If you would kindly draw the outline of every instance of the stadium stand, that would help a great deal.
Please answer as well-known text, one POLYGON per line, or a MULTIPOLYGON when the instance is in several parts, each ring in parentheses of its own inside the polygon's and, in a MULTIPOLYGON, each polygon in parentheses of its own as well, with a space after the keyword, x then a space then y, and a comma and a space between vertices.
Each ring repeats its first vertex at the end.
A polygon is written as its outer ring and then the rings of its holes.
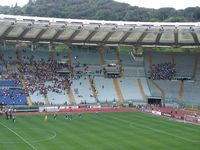
POLYGON ((190 82, 192 81, 188 81, 184 82, 185 86, 184 84, 185 90, 183 98, 183 102, 186 103, 195 104, 199 104, 200 102, 200 93, 199 95, 200 87, 200 81, 190 82))
MULTIPOLYGON (((47 97, 49 101, 49 103, 53 105, 54 104, 64 105, 65 104, 69 104, 69 101, 67 95, 66 90, 61 88, 56 87, 52 90, 48 90, 47 93, 47 97)), ((54 87, 54 83, 52 81, 48 81, 44 84, 48 87, 48 86, 50 87, 54 87)))
POLYGON ((0 102, 6 105, 25 105, 27 104, 25 91, 22 89, 22 85, 21 81, 17 80, 0 80, 0 102))
POLYGON ((124 98, 126 101, 129 100, 142 100, 142 96, 138 85, 137 83, 137 79, 132 78, 128 77, 130 78, 126 77, 128 78, 121 78, 117 80, 119 80, 119 84, 121 88, 122 94, 124 98))
POLYGON ((117 101, 117 95, 115 90, 114 87, 112 79, 108 78, 100 77, 95 77, 94 80, 98 94, 99 101, 102 102, 110 102, 117 101))
MULTIPOLYGON (((45 96, 47 97, 50 105, 58 104, 59 105, 69 105, 70 101, 67 90, 70 88, 74 96, 76 104, 97 104, 97 96, 100 103, 108 102, 109 103, 117 102, 119 97, 116 91, 112 78, 105 78, 104 73, 104 65, 101 64, 99 49, 90 47, 78 47, 72 47, 70 56, 73 64, 69 65, 69 57, 67 52, 49 52, 42 49, 36 49, 34 52, 27 48, 20 51, 21 59, 19 64, 14 63, 17 59, 17 55, 15 51, 9 47, 6 51, 1 49, 1 63, 0 67, 1 77, 0 82, 2 102, 7 102, 7 104, 17 104, 22 105, 27 104, 26 95, 22 87, 22 83, 20 78, 23 73, 30 98, 33 104, 45 104, 45 96), (15 95, 8 99, 3 98, 3 93, 5 96, 5 87, 9 87, 10 89, 7 95, 15 95), (94 91, 89 80, 88 76, 92 76, 95 87, 94 91), (72 70, 68 69, 72 66, 72 70), (96 98, 94 95, 96 90, 96 98)), ((167 75, 171 74, 173 76, 161 78, 153 76, 154 81, 164 92, 164 99, 168 102, 173 101, 180 102, 180 87, 179 80, 185 80, 185 76, 190 77, 189 81, 184 81, 184 92, 182 98, 184 103, 199 104, 199 85, 200 75, 199 71, 200 61, 195 60, 195 59, 195 53, 168 53, 150 52, 148 51, 144 52, 144 62, 138 62, 134 60, 130 53, 121 52, 117 54, 115 49, 109 48, 105 48, 103 51, 103 58, 108 61, 115 61, 122 64, 122 76, 117 79, 123 100, 124 103, 144 100, 144 94, 146 99, 149 97, 161 97, 160 91, 147 79, 148 77, 153 78, 150 73, 153 69, 150 67, 149 54, 151 54, 152 63, 154 67, 165 72, 168 72, 167 75), (191 81, 192 74, 195 61, 197 64, 195 80, 191 81), (173 69, 174 73, 169 73, 169 69, 173 69), (138 79, 142 82, 140 86, 138 82, 138 79), (116 60, 120 58, 120 62, 116 60)))
POLYGON ((150 91, 147 80, 146 78, 141 78, 140 81, 141 79, 141 83, 146 97, 150 97, 151 95, 150 91))
MULTIPOLYGON (((33 52, 28 48, 21 50, 18 55, 21 55, 20 63, 16 64, 15 63, 17 56, 16 52, 10 47, 1 51, 1 66, 0 68, 2 76, 0 82, 1 87, 16 87, 23 91, 21 81, 19 76, 24 75, 24 77, 30 98, 33 104, 45 104, 45 96, 48 100, 50 105, 68 105, 72 104, 67 91, 71 88, 76 104, 96 104, 98 99, 101 104, 106 102, 110 103, 117 102, 119 95, 116 91, 112 78, 106 78, 104 74, 104 68, 105 64, 101 65, 101 57, 98 49, 90 47, 82 47, 72 47, 71 54, 68 52, 49 52, 39 48, 33 52), (91 82, 88 77, 90 76, 93 78, 94 87, 91 86, 91 82), (71 55, 72 65, 68 62, 71 55), (96 91, 96 97, 94 95, 96 91)), ((106 48, 102 51, 103 59, 113 61, 115 60, 119 67, 122 63, 122 77, 117 78, 118 84, 124 103, 128 102, 141 101, 150 97, 161 97, 161 93, 148 79, 151 70, 150 66, 149 55, 151 55, 151 62, 156 67, 161 67, 166 72, 168 69, 162 66, 169 65, 174 66, 175 76, 168 78, 154 78, 156 83, 164 92, 164 99, 168 102, 173 101, 180 102, 180 84, 179 80, 184 80, 185 74, 189 77, 192 76, 195 59, 195 53, 168 53, 152 52, 146 51, 144 53, 144 62, 135 61, 129 52, 123 52, 117 53, 115 49, 110 48, 106 48), (140 86, 138 80, 142 81, 140 86), (177 78, 178 75, 181 78, 177 78)), ((196 60, 197 66, 195 80, 191 81, 184 81, 184 92, 182 98, 184 103, 200 104, 198 97, 200 74, 200 62, 196 60)), ((23 92, 22 97, 15 99, 14 103, 19 105, 23 104, 27 104, 26 97, 23 92)), ((8 100, 10 104, 14 102, 8 100)), ((6 91, 1 91, 2 93, 6 91)))
POLYGON ((24 90, 20 89, 0 89, 0 102, 1 102, 6 105, 25 105, 27 104, 26 100, 26 96, 24 90))
POLYGON ((0 86, 3 87, 21 87, 22 85, 21 81, 15 80, 17 81, 9 80, 0 80, 0 86))
POLYGON ((148 80, 148 84, 150 92, 152 97, 161 97, 160 91, 149 81, 151 80, 148 80))
MULTIPOLYGON (((190 81, 193 73, 193 68, 195 64, 195 56, 196 53, 189 52, 177 53, 169 53, 153 52, 146 52, 144 56, 145 56, 145 69, 148 75, 148 77, 152 77, 150 75, 151 70, 149 67, 150 65, 148 59, 148 55, 151 53, 152 57, 152 60, 153 64, 162 66, 162 64, 169 62, 172 64, 175 63, 174 67, 175 71, 176 72, 174 77, 167 79, 169 78, 155 78, 155 83, 159 85, 163 90, 165 94, 165 100, 168 101, 177 101, 177 103, 181 103, 180 102, 183 98, 183 103, 198 104, 200 103, 198 99, 199 95, 198 91, 199 81, 199 70, 200 70, 199 66, 199 62, 197 61, 196 61, 198 64, 196 65, 197 69, 195 77, 196 77, 196 80, 190 81), (186 80, 182 82, 184 83, 183 88, 183 90, 180 89, 181 84, 180 84, 179 80, 186 80)), ((160 96, 160 95, 157 89, 150 83, 149 82, 149 87, 152 95, 155 96, 160 96)), ((165 73, 161 72, 161 76, 165 73)), ((168 70, 165 67, 164 71, 168 70)))
POLYGON ((15 50, 11 47, 9 47, 5 49, 1 49, 1 53, 3 56, 4 60, 12 62, 10 61, 16 61, 16 54, 15 50))
POLYGON ((157 65, 158 64, 169 62, 173 61, 172 60, 172 55, 173 53, 166 52, 163 54, 164 53, 153 52, 152 54, 153 60, 153 64, 157 65))
POLYGON ((177 102, 179 95, 179 82, 177 81, 161 80, 157 80, 155 81, 165 92, 165 99, 168 100, 176 100, 177 102))
POLYGON ((120 58, 122 62, 122 65, 127 67, 132 66, 130 67, 137 66, 135 67, 143 66, 143 62, 137 61, 135 61, 129 52, 120 52, 120 58))
POLYGON ((177 53, 175 54, 174 54, 176 58, 176 65, 175 63, 176 71, 176 76, 178 77, 182 76, 180 77, 187 77, 191 78, 192 76, 192 71, 194 63, 195 57, 194 53, 177 53))
POLYGON ((98 51, 94 49, 83 49, 79 48, 81 49, 74 48, 72 51, 72 60, 73 64, 78 65, 79 63, 83 65, 83 64, 92 65, 100 65, 100 60, 98 51))
POLYGON ((200 56, 197 63, 199 63, 197 65, 197 69, 196 73, 195 80, 198 80, 199 82, 200 78, 200 56))
POLYGON ((75 98, 77 104, 82 104, 80 103, 84 104, 93 103, 93 104, 95 103, 95 99, 92 93, 91 87, 90 87, 88 78, 86 76, 75 80, 72 80, 72 87, 71 85, 75 98))
MULTIPOLYGON (((34 39, 37 43, 24 43, 19 42, 18 36, 23 29, 21 29, 21 24, 17 20, 16 16, 6 16, 2 15, 2 29, 11 27, 9 33, 5 34, 5 39, 9 40, 9 34, 13 34, 20 28, 19 33, 11 39, 18 41, 14 44, 7 41, 1 43, 0 50, 0 84, 1 94, 14 95, 10 97, 15 101, 7 100, 8 104, 22 104, 45 105, 77 105, 86 103, 95 105, 104 103, 121 103, 148 102, 149 98, 162 98, 163 101, 168 102, 172 101, 178 103, 200 104, 200 95, 199 91, 200 83, 200 68, 199 53, 193 52, 189 49, 185 52, 163 52, 159 51, 152 45, 173 46, 193 46, 199 44, 191 37, 191 43, 185 43, 188 37, 183 36, 184 32, 183 25, 187 30, 194 26, 194 32, 196 32, 196 23, 192 24, 170 23, 171 28, 166 25, 162 29, 162 35, 160 32, 161 23, 144 23, 138 22, 135 24, 124 22, 109 22, 76 20, 71 25, 66 19, 67 30, 59 33, 51 40, 50 32, 56 23, 56 19, 46 18, 49 22, 46 33, 41 32, 39 37, 34 31, 35 26, 29 26, 30 29, 22 39, 26 36, 25 41, 29 38, 34 39), (4 17, 8 18, 11 17, 16 19, 14 31, 10 25, 5 26, 3 23, 7 21, 4 17), (66 42, 67 37, 69 41, 64 49, 59 49, 59 42, 66 42), (179 38, 173 36, 177 27, 182 29, 176 34, 179 38), (40 40, 44 42, 49 42, 49 44, 39 43, 40 40), (145 48, 150 45, 153 48, 145 48), (169 30, 173 32, 163 32, 169 30), (96 30, 90 34, 90 31, 96 30)), ((45 25, 32 16, 33 20, 29 24, 36 23, 45 25)), ((59 26, 55 26, 54 33, 60 30, 60 23, 59 26)))
POLYGON ((124 66, 123 69, 123 75, 126 77, 140 77, 138 78, 143 77, 145 77, 145 72, 144 67, 137 67, 133 66, 135 67, 131 67, 127 66, 129 67, 124 66))

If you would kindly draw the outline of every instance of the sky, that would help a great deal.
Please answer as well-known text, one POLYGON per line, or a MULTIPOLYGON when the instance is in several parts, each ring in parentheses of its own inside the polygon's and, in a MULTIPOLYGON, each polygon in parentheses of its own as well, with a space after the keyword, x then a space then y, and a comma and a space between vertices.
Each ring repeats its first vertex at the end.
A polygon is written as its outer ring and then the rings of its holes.
POLYGON ((184 9, 188 7, 191 7, 200 6, 200 0, 114 0, 120 2, 128 3, 133 6, 137 6, 149 8, 154 8, 156 9, 164 7, 172 7, 176 9, 184 9))
POLYGON ((5 5, 10 6, 15 5, 17 2, 18 6, 23 6, 28 3, 29 0, 0 0, 0 5, 5 6, 5 5))
MULTIPOLYGON (((187 7, 192 7, 199 6, 200 8, 200 0, 114 0, 120 2, 128 3, 133 6, 136 6, 150 8, 155 8, 168 7, 172 7, 176 9, 185 9, 187 7)), ((26 5, 25 4, 29 1, 27 0, 0 0, 0 5, 4 5, 2 6, 9 5, 7 6, 15 5, 16 3, 20 6, 26 5)))

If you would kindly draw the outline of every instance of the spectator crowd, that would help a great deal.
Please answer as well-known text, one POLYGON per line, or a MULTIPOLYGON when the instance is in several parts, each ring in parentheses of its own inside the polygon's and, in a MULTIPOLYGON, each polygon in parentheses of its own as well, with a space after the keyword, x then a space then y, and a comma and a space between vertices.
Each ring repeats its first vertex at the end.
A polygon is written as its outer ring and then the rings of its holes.
POLYGON ((173 64, 169 62, 165 63, 163 63, 155 65, 154 63, 151 68, 150 78, 154 80, 172 80, 174 77, 176 72, 174 64, 173 64))

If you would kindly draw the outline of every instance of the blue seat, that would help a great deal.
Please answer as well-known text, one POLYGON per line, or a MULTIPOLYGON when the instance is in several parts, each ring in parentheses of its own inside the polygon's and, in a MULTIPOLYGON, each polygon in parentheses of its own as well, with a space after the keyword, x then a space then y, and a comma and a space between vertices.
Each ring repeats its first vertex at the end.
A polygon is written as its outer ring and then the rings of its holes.
POLYGON ((27 104, 25 91, 21 89, 11 89, 7 90, 3 89, 0 89, 0 102, 6 105, 25 105, 27 104))
POLYGON ((0 80, 0 86, 2 86, 6 87, 4 86, 9 87, 22 87, 22 82, 21 81, 7 80, 0 80))

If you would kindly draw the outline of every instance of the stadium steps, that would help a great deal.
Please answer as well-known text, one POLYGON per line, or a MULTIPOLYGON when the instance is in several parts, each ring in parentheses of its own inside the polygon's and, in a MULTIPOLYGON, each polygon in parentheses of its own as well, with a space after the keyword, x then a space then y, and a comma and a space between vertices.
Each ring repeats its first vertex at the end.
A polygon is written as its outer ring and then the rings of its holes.
POLYGON ((55 50, 52 45, 50 52, 49 50, 49 58, 50 60, 54 60, 55 52, 55 50))
POLYGON ((50 105, 50 103, 46 94, 42 95, 44 96, 44 104, 46 105, 50 105))
POLYGON ((148 66, 152 73, 153 60, 153 59, 151 51, 148 55, 148 58, 149 66, 148 66))
POLYGON ((121 90, 117 79, 115 78, 113 78, 113 81, 116 93, 117 93, 118 100, 118 104, 120 107, 123 103, 123 98, 121 90))
POLYGON ((151 84, 153 84, 160 93, 161 97, 163 103, 165 103, 165 94, 164 90, 153 80, 151 79, 149 80, 151 84))
MULTIPOLYGON (((67 91, 67 94, 69 99, 70 105, 75 105, 76 103, 75 98, 73 94, 72 90, 70 86, 68 88, 67 83, 65 83, 67 91)), ((68 51, 67 54, 68 60, 69 58, 69 65, 70 63, 69 68, 69 70, 72 71, 72 67, 71 69, 70 66, 72 66, 72 53, 68 51)))
POLYGON ((144 89, 143 88, 142 83, 140 79, 137 79, 138 84, 142 97, 143 100, 146 100, 147 99, 145 95, 144 89))
POLYGON ((184 92, 184 81, 182 79, 180 82, 179 95, 179 102, 183 103, 181 102, 183 102, 184 92))
POLYGON ((22 55, 21 56, 21 51, 17 50, 16 51, 16 59, 19 61, 21 61, 22 55))
POLYGON ((104 50, 101 46, 99 53, 101 64, 104 65, 106 63, 105 60, 104 50))
POLYGON ((74 95, 73 94, 71 87, 67 88, 67 93, 69 100, 70 104, 72 105, 76 104, 74 95))
MULTIPOLYGON (((32 101, 30 97, 28 89, 26 85, 26 82, 24 78, 23 74, 20 75, 22 79, 22 87, 25 92, 26 96, 27 104, 30 106, 32 106, 32 101)), ((21 61, 22 56, 21 55, 21 51, 17 50, 16 51, 16 59, 19 61, 21 61)), ((20 67, 19 65, 18 67, 20 67)))
POLYGON ((99 101, 96 88, 94 82, 94 81, 91 76, 88 76, 90 85, 92 90, 93 95, 96 101, 97 104, 99 101))
POLYGON ((67 57, 69 60, 70 66, 72 63, 72 55, 71 57, 72 53, 68 52, 67 53, 67 57))
POLYGON ((174 54, 172 54, 171 59, 173 65, 175 66, 176 62, 176 58, 175 58, 174 54))
POLYGON ((65 53, 67 54, 68 64, 69 62, 68 69, 71 73, 73 73, 72 63, 73 65, 72 60, 72 53, 70 52, 65 53))
POLYGON ((195 58, 193 68, 192 76, 192 80, 195 80, 198 66, 199 60, 199 54, 198 52, 195 56, 195 58))
POLYGON ((29 97, 29 92, 26 85, 26 82, 23 78, 22 80, 22 86, 24 90, 26 95, 27 103, 29 106, 32 106, 32 102, 30 96, 29 97))
MULTIPOLYGON (((121 49, 117 49, 115 50, 116 54, 116 58, 118 62, 116 62, 120 65, 122 65, 121 59, 120 57, 120 53, 119 50, 121 49)), ((121 66, 119 70, 120 76, 123 76, 123 71, 122 66, 121 66)))
POLYGON ((117 49, 115 50, 116 54, 116 58, 118 62, 118 64, 121 64, 121 60, 120 56, 119 49, 117 49))

